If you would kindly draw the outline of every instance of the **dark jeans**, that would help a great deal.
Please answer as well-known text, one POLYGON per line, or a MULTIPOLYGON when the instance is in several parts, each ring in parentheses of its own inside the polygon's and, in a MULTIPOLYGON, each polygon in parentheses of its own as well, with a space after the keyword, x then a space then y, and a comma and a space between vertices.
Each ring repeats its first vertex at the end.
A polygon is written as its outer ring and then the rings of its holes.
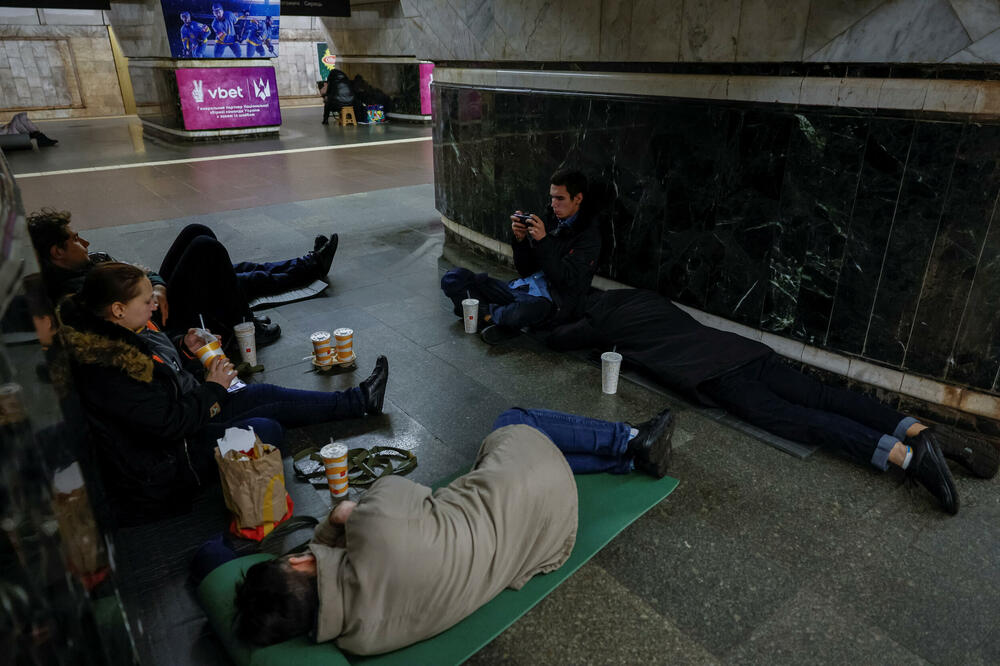
POLYGON ((462 313, 461 301, 470 297, 480 300, 480 312, 484 311, 483 305, 491 315, 492 323, 515 329, 540 323, 548 316, 553 303, 545 298, 530 295, 525 287, 513 289, 505 283, 490 277, 485 273, 475 274, 464 268, 456 268, 449 271, 442 277, 441 286, 444 293, 456 306, 455 312, 461 317, 462 313))
POLYGON ((828 386, 814 378, 787 366, 774 352, 747 365, 704 383, 699 387, 700 391, 743 420, 783 437, 803 443, 817 443, 862 464, 870 463, 883 470, 887 468, 888 455, 894 443, 905 438, 905 430, 915 421, 873 399, 854 391, 828 386))
POLYGON ((217 439, 221 438, 228 427, 246 428, 251 425, 263 442, 280 448, 284 435, 284 429, 352 418, 359 418, 364 415, 364 406, 360 389, 356 387, 340 392, 322 392, 291 389, 269 384, 252 384, 232 394, 219 413, 194 434, 195 449, 202 455, 207 451, 212 456, 217 439))
POLYGON ((595 473, 599 472, 626 473, 633 469, 633 460, 626 455, 631 426, 622 422, 616 423, 549 410, 513 408, 502 413, 493 424, 493 430, 509 425, 522 424, 530 426, 546 434, 564 455, 574 474, 595 473))
POLYGON ((171 331, 184 331, 199 324, 199 314, 203 316, 209 329, 228 338, 234 325, 249 318, 248 301, 260 296, 283 292, 293 288, 304 286, 317 276, 315 262, 309 256, 268 263, 242 262, 234 266, 225 246, 220 243, 210 228, 199 224, 191 224, 180 232, 163 259, 159 273, 167 283, 168 302, 170 309, 168 323, 171 331))

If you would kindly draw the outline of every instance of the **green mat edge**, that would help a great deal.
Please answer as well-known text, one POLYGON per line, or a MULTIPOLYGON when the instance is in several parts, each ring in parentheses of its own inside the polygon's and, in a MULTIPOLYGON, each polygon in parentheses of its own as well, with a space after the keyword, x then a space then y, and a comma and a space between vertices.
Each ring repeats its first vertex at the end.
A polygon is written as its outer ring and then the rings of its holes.
POLYGON ((627 527, 674 491, 680 482, 670 476, 659 480, 640 474, 613 475, 596 474, 575 476, 579 500, 579 526, 576 545, 571 556, 561 568, 548 574, 536 576, 519 591, 507 589, 467 618, 441 634, 402 649, 381 655, 365 657, 344 654, 331 642, 317 644, 304 637, 265 648, 252 649, 235 639, 231 630, 233 585, 247 567, 272 556, 261 554, 242 557, 222 565, 208 575, 198 587, 198 596, 217 635, 233 661, 242 666, 269 666, 281 664, 336 666, 347 664, 409 664, 416 663, 459 664, 476 653, 510 626, 577 570, 627 527), (491 619, 498 613, 509 616, 499 623, 491 619), (463 640, 456 641, 448 637, 458 633, 463 634, 463 640))

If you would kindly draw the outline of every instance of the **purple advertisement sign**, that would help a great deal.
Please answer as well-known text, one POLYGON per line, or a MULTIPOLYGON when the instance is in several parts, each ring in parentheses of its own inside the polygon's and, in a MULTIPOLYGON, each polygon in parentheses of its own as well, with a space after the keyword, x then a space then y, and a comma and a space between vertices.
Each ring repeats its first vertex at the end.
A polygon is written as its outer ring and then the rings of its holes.
POLYGON ((432 107, 430 86, 433 79, 434 64, 430 63, 419 63, 419 87, 421 107, 421 115, 430 115, 432 107))
POLYGON ((275 74, 273 67, 246 67, 242 68, 202 68, 176 69, 176 75, 185 129, 192 130, 236 128, 281 125, 281 118, 275 74))

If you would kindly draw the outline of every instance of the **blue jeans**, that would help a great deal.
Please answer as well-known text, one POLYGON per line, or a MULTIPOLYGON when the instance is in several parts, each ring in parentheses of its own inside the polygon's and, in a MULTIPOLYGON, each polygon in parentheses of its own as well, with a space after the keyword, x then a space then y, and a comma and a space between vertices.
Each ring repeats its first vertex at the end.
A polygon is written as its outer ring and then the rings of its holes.
POLYGON ((231 395, 221 411, 195 434, 195 440, 201 443, 200 449, 207 447, 208 451, 213 451, 217 439, 222 437, 227 427, 246 428, 251 425, 263 442, 280 447, 283 441, 284 428, 296 427, 352 418, 358 418, 364 415, 363 400, 360 389, 356 387, 340 392, 324 392, 290 389, 268 384, 252 384, 231 395))
POLYGON ((530 426, 546 434, 563 453, 572 470, 576 474, 607 472, 620 474, 632 471, 634 462, 626 454, 631 427, 622 421, 616 423, 549 410, 513 408, 502 413, 493 424, 493 430, 510 425, 521 424, 530 426))
POLYGON ((889 453, 897 441, 902 441, 909 426, 917 421, 858 392, 826 385, 814 378, 787 366, 774 352, 744 366, 702 384, 699 390, 723 407, 742 419, 780 436, 803 443, 817 443, 862 464, 869 463, 882 470, 887 469, 889 453))
POLYGON ((441 286, 444 293, 455 305, 455 311, 458 316, 462 316, 462 300, 470 297, 480 300, 480 312, 483 313, 484 304, 491 316, 492 323, 511 328, 518 329, 540 323, 547 317, 552 307, 552 302, 546 299, 528 294, 527 287, 515 289, 485 273, 475 274, 464 268, 456 268, 449 271, 442 277, 441 286))

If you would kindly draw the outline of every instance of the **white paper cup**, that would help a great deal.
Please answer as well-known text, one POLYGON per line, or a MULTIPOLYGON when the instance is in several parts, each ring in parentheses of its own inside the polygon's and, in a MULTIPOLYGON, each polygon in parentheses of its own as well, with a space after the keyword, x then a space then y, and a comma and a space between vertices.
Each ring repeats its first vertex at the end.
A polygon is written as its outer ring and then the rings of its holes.
POLYGON ((615 352, 606 352, 601 355, 602 365, 602 392, 605 394, 615 394, 617 390, 622 359, 622 355, 615 352))
POLYGON ((473 334, 477 332, 479 303, 478 299, 467 298, 462 301, 464 326, 466 334, 473 334))
POLYGON ((242 359, 251 366, 257 365, 256 345, 255 336, 255 325, 251 322, 244 322, 234 326, 234 332, 240 347, 242 359))

